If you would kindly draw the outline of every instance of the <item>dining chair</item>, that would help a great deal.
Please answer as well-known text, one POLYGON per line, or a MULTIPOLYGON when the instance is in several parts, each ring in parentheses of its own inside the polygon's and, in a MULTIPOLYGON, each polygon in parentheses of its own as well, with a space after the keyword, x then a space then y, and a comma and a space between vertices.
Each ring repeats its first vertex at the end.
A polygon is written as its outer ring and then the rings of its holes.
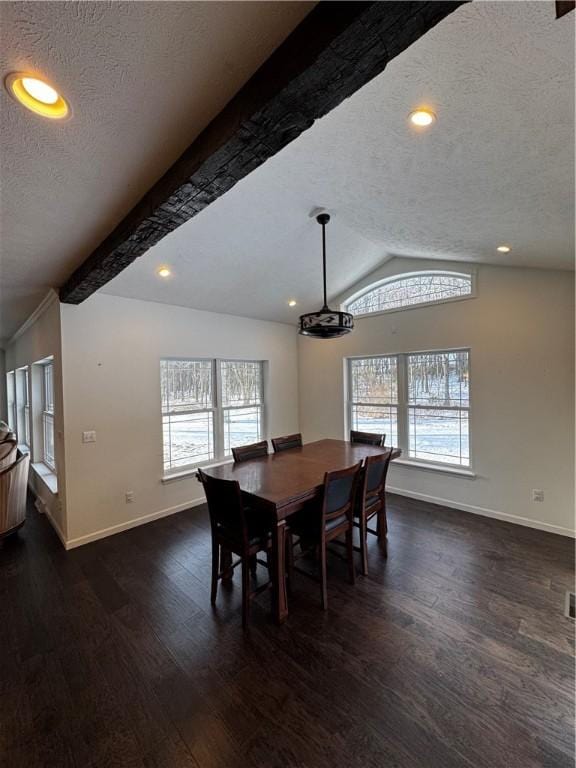
POLYGON ((354 549, 361 552, 362 574, 368 575, 367 533, 371 533, 378 536, 384 544, 384 551, 386 555, 386 536, 387 530, 385 489, 387 474, 392 454, 392 448, 385 453, 378 455, 366 457, 361 476, 360 487, 356 497, 354 508, 354 525, 359 528, 360 538, 360 546, 354 549), (368 528, 368 522, 377 514, 377 529, 368 528))
MULTIPOLYGON (((210 477, 199 469, 198 476, 203 485, 207 500, 211 527, 212 553, 211 604, 215 604, 217 595, 218 581, 228 576, 231 570, 241 564, 242 578, 242 626, 246 628, 250 610, 250 603, 253 598, 271 585, 270 580, 251 592, 250 587, 250 562, 262 551, 269 552, 271 548, 271 539, 269 526, 258 516, 253 513, 248 517, 245 513, 239 482, 210 477), (238 555, 240 559, 221 569, 223 550, 238 555)), ((256 560, 259 564, 268 567, 268 563, 263 560, 256 560)))
POLYGON ((294 570, 311 577, 307 571, 294 568, 294 557, 293 534, 297 534, 301 539, 319 548, 321 600, 323 610, 327 610, 328 603, 327 592, 327 544, 341 535, 345 536, 350 583, 354 584, 355 578, 353 536, 353 523, 354 501, 357 485, 362 464, 360 462, 352 467, 325 473, 322 497, 316 508, 307 509, 304 514, 297 514, 290 518, 289 527, 287 531, 288 544, 287 549, 287 566, 289 585, 293 584, 294 570))
POLYGON ((232 448, 232 453, 235 463, 238 463, 261 457, 268 455, 268 444, 266 440, 251 444, 232 448))
POLYGON ((276 438, 272 438, 272 444, 274 452, 276 453, 294 448, 302 447, 302 435, 299 433, 276 438))
POLYGON ((379 434, 350 430, 350 442, 357 444, 364 444, 376 446, 383 446, 385 442, 386 434, 379 434))

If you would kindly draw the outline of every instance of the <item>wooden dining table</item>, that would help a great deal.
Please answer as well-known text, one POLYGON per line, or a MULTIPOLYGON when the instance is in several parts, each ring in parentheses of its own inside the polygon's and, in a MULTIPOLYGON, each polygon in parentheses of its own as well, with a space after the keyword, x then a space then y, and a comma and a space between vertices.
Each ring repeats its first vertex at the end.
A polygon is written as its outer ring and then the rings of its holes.
MULTIPOLYGON (((389 446, 379 447, 331 439, 323 439, 281 452, 238 463, 230 463, 204 468, 202 472, 215 478, 238 481, 247 506, 255 515, 265 513, 271 521, 272 539, 272 558, 270 572, 273 590, 272 608, 274 620, 279 624, 285 621, 288 615, 285 553, 287 520, 321 494, 326 472, 352 466, 369 456, 381 454, 389 450, 389 446)), ((393 448, 392 460, 401 456, 401 449, 393 448)))

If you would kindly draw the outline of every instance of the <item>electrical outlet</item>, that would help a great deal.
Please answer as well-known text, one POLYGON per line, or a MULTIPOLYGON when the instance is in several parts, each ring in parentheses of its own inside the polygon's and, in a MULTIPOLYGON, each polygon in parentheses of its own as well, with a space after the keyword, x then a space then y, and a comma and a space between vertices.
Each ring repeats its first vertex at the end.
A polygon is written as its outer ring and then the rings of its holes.
POLYGON ((133 491, 127 491, 125 494, 125 499, 126 503, 133 503, 134 499, 134 495, 133 491))
POLYGON ((535 502, 543 502, 544 500, 544 491, 540 489, 533 489, 532 492, 532 501, 535 502))
POLYGON ((82 443, 92 443, 96 442, 96 433, 93 429, 89 431, 83 431, 82 434, 82 443))

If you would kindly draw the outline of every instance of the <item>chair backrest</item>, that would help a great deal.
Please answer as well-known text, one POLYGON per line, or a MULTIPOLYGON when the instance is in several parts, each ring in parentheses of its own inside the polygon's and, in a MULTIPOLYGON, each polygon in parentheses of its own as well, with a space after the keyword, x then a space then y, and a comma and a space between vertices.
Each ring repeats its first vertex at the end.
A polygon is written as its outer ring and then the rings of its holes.
POLYGON ((16 440, 6 440, 0 443, 0 471, 7 468, 12 464, 13 464, 17 457, 17 444, 16 440))
POLYGON ((322 517, 323 525, 329 520, 345 515, 352 518, 353 514, 353 504, 362 463, 361 462, 351 467, 326 473, 324 479, 324 488, 322 508, 322 517))
POLYGON ((364 469, 360 499, 361 503, 366 506, 377 499, 381 500, 385 491, 387 474, 392 454, 392 448, 385 453, 378 455, 365 457, 364 469))
POLYGON ((350 443, 373 445, 379 447, 384 445, 386 436, 385 434, 378 434, 358 431, 350 430, 350 443))
POLYGON ((198 475, 203 485, 207 500, 212 530, 224 530, 239 539, 244 538, 247 542, 248 534, 239 482, 235 481, 214 478, 206 474, 199 468, 198 475))
POLYGON ((232 454, 235 462, 237 463, 269 455, 268 454, 268 445, 266 440, 251 444, 232 448, 232 454))
POLYGON ((272 439, 272 445, 275 453, 290 449, 302 447, 302 435, 299 433, 272 439))
POLYGON ((0 472, 0 535, 14 528, 25 520, 26 512, 27 484, 30 457, 28 453, 20 455, 14 463, 0 472))

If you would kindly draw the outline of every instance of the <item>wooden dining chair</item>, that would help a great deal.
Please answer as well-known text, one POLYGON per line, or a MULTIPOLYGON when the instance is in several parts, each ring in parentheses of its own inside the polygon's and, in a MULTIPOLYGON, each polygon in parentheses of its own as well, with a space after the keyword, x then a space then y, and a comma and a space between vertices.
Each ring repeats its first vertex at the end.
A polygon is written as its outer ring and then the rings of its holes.
POLYGON ((385 442, 386 434, 379 434, 350 430, 350 442, 357 444, 365 444, 379 447, 384 446, 385 442))
POLYGON ((232 453, 235 463, 239 463, 268 455, 268 444, 266 440, 251 444, 232 448, 232 453))
POLYGON ((386 540, 387 528, 385 491, 387 474, 392 454, 392 448, 385 453, 366 457, 362 472, 359 491, 356 497, 354 508, 354 525, 359 528, 360 536, 360 546, 354 549, 361 552, 362 575, 368 575, 367 533, 378 535, 380 541, 384 544, 384 551, 386 555, 386 540), (368 528, 368 522, 377 514, 377 529, 368 528))
MULTIPOLYGON (((212 545, 211 603, 216 604, 218 581, 227 576, 232 569, 241 564, 242 576, 242 626, 247 627, 251 601, 256 595, 269 588, 270 580, 251 592, 250 587, 250 564, 260 551, 270 552, 271 546, 271 537, 269 527, 262 518, 253 513, 248 517, 245 513, 239 482, 213 478, 198 469, 198 476, 203 485, 207 500, 211 527, 212 545), (240 559, 221 570, 223 550, 238 555, 240 559)), ((256 561, 267 568, 269 563, 263 560, 256 561)))
POLYGON ((288 541, 287 552, 289 585, 293 584, 294 569, 305 575, 310 576, 308 572, 294 568, 294 557, 293 534, 297 534, 302 539, 318 547, 320 559, 320 580, 322 608, 326 610, 328 605, 327 590, 327 544, 338 537, 344 535, 345 539, 350 582, 354 585, 355 577, 353 539, 353 522, 354 500, 362 463, 352 466, 353 467, 325 473, 321 503, 300 515, 296 514, 291 518, 287 535, 288 541))
POLYGON ((276 438, 272 438, 272 444, 274 452, 276 453, 290 449, 302 447, 302 435, 299 433, 276 438))

